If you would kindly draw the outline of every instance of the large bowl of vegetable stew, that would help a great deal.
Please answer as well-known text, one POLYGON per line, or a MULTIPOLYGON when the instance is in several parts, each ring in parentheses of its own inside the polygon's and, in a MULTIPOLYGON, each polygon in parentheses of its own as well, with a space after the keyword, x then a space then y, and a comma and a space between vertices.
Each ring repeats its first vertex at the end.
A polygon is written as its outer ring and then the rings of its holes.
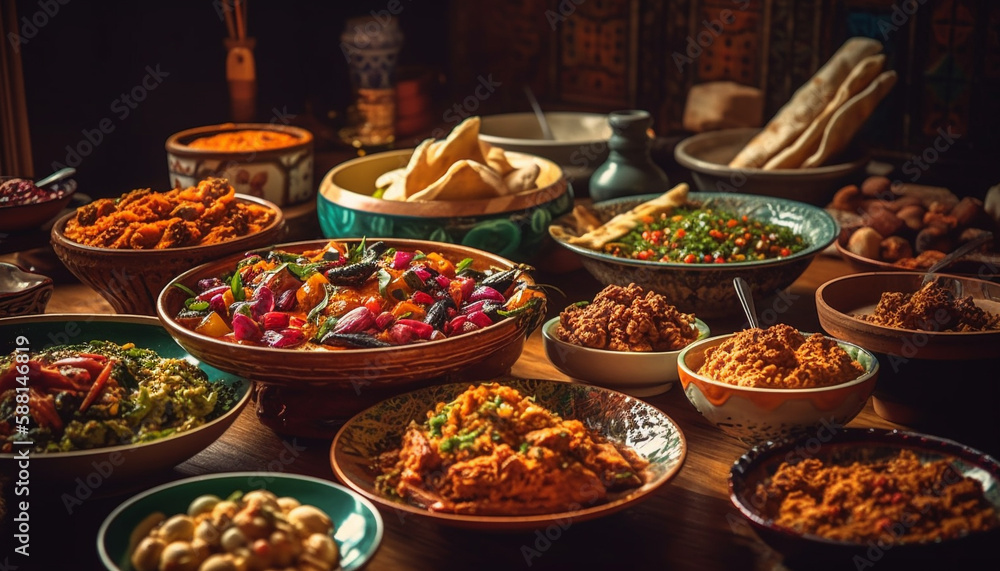
MULTIPOLYGON (((705 318, 737 315, 741 310, 732 279, 739 276, 747 280, 758 300, 778 295, 802 274, 815 256, 832 243, 839 230, 833 217, 820 208, 796 201, 761 196, 729 193, 690 192, 685 204, 653 217, 638 220, 627 233, 596 250, 572 243, 559 233, 552 232, 558 243, 579 255, 583 266, 602 284, 626 286, 633 283, 666 296, 679 309, 705 318)), ((600 221, 605 222, 657 197, 653 194, 610 200, 595 204, 590 208, 600 221)), ((574 213, 557 219, 553 225, 571 229, 575 223, 574 213)))
POLYGON ((315 437, 332 437, 339 425, 361 410, 397 393, 442 382, 461 382, 491 378, 506 373, 520 355, 526 336, 538 326, 545 315, 545 297, 526 268, 499 256, 464 246, 417 240, 365 238, 282 244, 205 264, 178 276, 160 294, 157 309, 161 320, 180 345, 200 359, 224 371, 239 372, 256 382, 257 418, 279 433, 315 437))

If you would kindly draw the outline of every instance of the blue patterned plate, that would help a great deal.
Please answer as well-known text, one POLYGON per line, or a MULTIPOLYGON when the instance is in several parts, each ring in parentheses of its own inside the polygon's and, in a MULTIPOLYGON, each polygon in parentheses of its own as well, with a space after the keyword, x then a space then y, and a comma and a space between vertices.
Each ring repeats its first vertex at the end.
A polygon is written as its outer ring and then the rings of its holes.
POLYGON ((654 406, 619 392, 593 386, 550 380, 521 379, 505 377, 495 381, 515 388, 524 395, 535 395, 537 403, 566 418, 580 420, 589 428, 613 441, 628 445, 650 462, 645 483, 641 487, 610 494, 605 502, 582 509, 550 514, 518 516, 483 516, 433 512, 383 496, 375 490, 376 473, 371 467, 372 459, 382 452, 398 446, 410 420, 423 421, 436 403, 450 401, 470 387, 469 382, 434 386, 390 398, 356 415, 343 426, 334 439, 331 454, 332 466, 339 479, 356 491, 383 507, 394 511, 402 517, 408 514, 429 518, 441 524, 460 527, 499 530, 535 529, 556 522, 581 521, 604 516, 626 508, 645 498, 679 472, 686 455, 686 441, 678 425, 654 406))

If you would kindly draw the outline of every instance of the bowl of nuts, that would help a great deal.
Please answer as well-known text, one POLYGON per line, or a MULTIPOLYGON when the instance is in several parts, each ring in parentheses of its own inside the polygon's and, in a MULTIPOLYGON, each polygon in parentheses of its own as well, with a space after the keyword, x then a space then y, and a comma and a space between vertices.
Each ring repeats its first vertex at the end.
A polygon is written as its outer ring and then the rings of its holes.
MULTIPOLYGON (((848 185, 838 191, 830 206, 831 210, 857 216, 855 225, 843 225, 835 247, 843 258, 858 271, 926 271, 949 252, 989 232, 996 236, 1000 226, 987 212, 981 199, 969 196, 960 199, 948 189, 907 184, 892 184, 887 177, 874 176, 866 179, 859 185, 848 185)), ((993 280, 1000 278, 1000 245, 989 239, 986 244, 954 263, 949 269, 949 273, 993 280)))

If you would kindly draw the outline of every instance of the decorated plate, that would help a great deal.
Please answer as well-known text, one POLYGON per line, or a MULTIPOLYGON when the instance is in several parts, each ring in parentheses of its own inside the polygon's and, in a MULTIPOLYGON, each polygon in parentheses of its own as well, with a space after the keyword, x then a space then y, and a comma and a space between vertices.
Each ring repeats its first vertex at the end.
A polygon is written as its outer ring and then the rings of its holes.
POLYGON ((434 386, 390 398, 366 410, 349 420, 336 435, 331 451, 332 466, 338 478, 350 487, 384 508, 428 518, 442 524, 460 527, 499 530, 532 529, 559 521, 582 521, 607 515, 626 508, 644 499, 674 476, 680 469, 686 455, 686 443, 682 432, 675 422, 655 407, 622 393, 594 386, 547 380, 500 378, 496 382, 516 388, 522 395, 534 395, 537 403, 568 419, 576 419, 609 440, 627 445, 650 463, 642 487, 610 493, 604 502, 577 510, 535 515, 470 515, 436 512, 381 495, 375 487, 377 472, 371 467, 373 459, 381 453, 398 446, 410 420, 423 421, 438 402, 449 402, 471 386, 468 382, 434 386))

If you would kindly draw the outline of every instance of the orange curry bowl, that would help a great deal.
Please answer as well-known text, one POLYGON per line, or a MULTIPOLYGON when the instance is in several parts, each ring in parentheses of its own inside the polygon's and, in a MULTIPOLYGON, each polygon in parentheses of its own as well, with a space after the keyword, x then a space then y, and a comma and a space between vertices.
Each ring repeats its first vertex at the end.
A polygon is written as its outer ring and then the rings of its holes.
MULTIPOLYGON (((409 390, 446 382, 462 382, 488 379, 507 373, 521 354, 526 337, 536 328, 544 313, 544 293, 534 290, 543 302, 537 308, 464 333, 403 344, 338 347, 331 347, 311 342, 294 346, 270 346, 199 333, 185 325, 179 317, 190 297, 178 284, 196 291, 200 281, 230 274, 245 255, 238 254, 201 265, 178 276, 160 294, 156 308, 161 321, 178 343, 197 358, 221 370, 236 372, 256 382, 255 395, 258 419, 279 433, 309 437, 332 437, 340 425, 359 412, 387 398, 409 390)), ((367 244, 379 242, 396 251, 436 253, 453 262, 470 259, 472 270, 502 271, 516 268, 514 262, 493 254, 465 246, 417 240, 369 238, 367 244)), ((292 254, 321 250, 331 241, 319 240, 277 245, 257 252, 265 256, 267 249, 292 254)), ((528 273, 520 272, 516 284, 533 287, 535 282, 528 273)), ((349 246, 358 246, 364 239, 344 239, 335 242, 349 246)), ((365 283, 377 290, 379 274, 373 274, 365 283)))
POLYGON ((753 444, 826 429, 838 429, 853 419, 863 408, 874 389, 879 370, 879 362, 872 353, 854 344, 836 340, 838 345, 863 367, 864 373, 848 382, 819 388, 763 388, 740 386, 715 380, 698 372, 704 363, 706 350, 719 345, 735 334, 728 334, 697 341, 682 350, 678 358, 679 379, 688 400, 707 419, 724 432, 748 444, 753 444))

